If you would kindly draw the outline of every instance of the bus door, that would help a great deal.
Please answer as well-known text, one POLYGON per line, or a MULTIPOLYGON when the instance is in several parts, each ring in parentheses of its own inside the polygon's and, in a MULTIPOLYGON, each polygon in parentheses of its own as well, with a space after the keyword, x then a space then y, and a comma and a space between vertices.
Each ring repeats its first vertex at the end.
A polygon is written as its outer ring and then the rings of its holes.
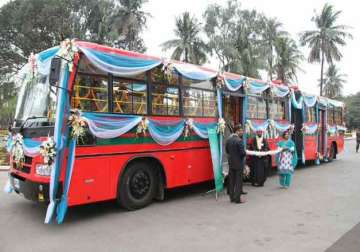
POLYGON ((226 123, 226 127, 224 136, 223 147, 222 145, 223 151, 223 169, 226 174, 228 171, 228 165, 227 156, 225 150, 225 144, 226 140, 230 135, 233 131, 233 127, 237 124, 242 123, 242 109, 243 99, 240 95, 231 93, 230 95, 228 94, 223 96, 223 111, 224 119, 226 123))
POLYGON ((243 105, 242 107, 243 98, 239 96, 235 95, 227 95, 229 96, 224 96, 223 102, 224 106, 223 111, 224 109, 224 119, 226 123, 225 137, 227 137, 231 134, 233 130, 231 129, 237 124, 242 123, 242 111, 243 105))
POLYGON ((326 125, 326 110, 322 109, 319 109, 319 126, 318 133, 319 131, 318 138, 318 152, 322 155, 324 156, 325 138, 325 134, 327 134, 326 125))
POLYGON ((302 159, 303 141, 303 133, 301 129, 302 129, 303 123, 303 114, 302 109, 297 109, 292 106, 291 111, 291 123, 294 124, 294 131, 292 135, 292 139, 295 143, 297 151, 298 158, 299 160, 302 159))

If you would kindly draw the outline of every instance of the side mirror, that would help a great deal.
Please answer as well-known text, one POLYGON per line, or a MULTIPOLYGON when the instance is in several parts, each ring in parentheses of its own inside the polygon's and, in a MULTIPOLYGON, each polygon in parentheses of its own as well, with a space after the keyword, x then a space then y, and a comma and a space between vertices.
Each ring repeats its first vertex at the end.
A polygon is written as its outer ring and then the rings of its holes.
POLYGON ((49 77, 49 82, 51 86, 57 86, 60 78, 61 62, 61 58, 55 57, 51 60, 50 72, 49 77))

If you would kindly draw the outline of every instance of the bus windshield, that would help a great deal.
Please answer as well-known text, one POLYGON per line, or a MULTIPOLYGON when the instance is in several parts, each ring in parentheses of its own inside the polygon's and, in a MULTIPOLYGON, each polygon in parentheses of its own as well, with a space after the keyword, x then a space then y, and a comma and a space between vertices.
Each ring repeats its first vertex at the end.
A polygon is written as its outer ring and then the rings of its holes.
POLYGON ((54 124, 56 101, 56 90, 54 87, 50 87, 48 79, 49 75, 44 75, 38 72, 34 73, 30 71, 26 71, 18 81, 20 82, 20 91, 18 96, 16 109, 15 116, 15 126, 30 127, 46 126, 50 126, 54 124))

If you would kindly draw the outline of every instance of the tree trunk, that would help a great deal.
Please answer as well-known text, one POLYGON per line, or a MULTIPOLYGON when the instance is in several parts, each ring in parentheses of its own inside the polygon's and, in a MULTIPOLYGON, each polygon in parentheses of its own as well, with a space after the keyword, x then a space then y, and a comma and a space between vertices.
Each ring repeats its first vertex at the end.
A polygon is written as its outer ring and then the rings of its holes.
POLYGON ((321 69, 320 84, 320 96, 324 95, 323 94, 323 76, 324 60, 324 52, 322 49, 321 60, 321 69))

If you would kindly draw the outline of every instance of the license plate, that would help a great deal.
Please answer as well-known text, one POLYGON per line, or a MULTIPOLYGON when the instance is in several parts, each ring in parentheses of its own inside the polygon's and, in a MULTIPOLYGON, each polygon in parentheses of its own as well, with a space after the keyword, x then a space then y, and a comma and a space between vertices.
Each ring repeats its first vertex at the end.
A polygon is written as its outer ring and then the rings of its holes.
POLYGON ((13 180, 15 190, 16 189, 20 189, 20 183, 19 179, 15 178, 13 180))

